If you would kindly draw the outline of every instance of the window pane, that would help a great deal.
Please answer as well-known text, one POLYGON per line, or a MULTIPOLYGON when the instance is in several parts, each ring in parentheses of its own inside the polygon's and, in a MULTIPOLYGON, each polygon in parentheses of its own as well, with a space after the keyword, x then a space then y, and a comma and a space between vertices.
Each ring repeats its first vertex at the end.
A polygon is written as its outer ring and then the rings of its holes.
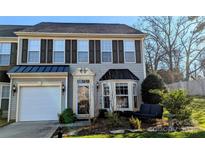
POLYGON ((103 84, 104 90, 104 95, 109 95, 109 88, 108 84, 103 84))
POLYGON ((54 55, 54 62, 64 62, 64 53, 65 52, 61 51, 56 52, 55 50, 54 55))
POLYGON ((80 83, 78 84, 83 83, 90 83, 90 80, 77 80, 77 83, 80 83))
POLYGON ((129 106, 128 103, 129 105, 128 100, 128 96, 117 96, 116 98, 117 108, 129 108, 129 106))
POLYGON ((1 102, 1 108, 3 111, 7 111, 8 110, 9 100, 10 99, 2 99, 1 102))
POLYGON ((0 54, 10 54, 11 50, 11 43, 0 43, 0 54))
POLYGON ((111 62, 111 54, 113 53, 109 52, 102 52, 102 62, 111 62))
POLYGON ((112 50, 112 41, 110 40, 102 40, 101 43, 102 47, 102 51, 107 51, 111 52, 112 50))
POLYGON ((89 49, 89 47, 88 40, 78 40, 77 45, 78 49, 77 47, 78 51, 88 51, 89 49))
POLYGON ((128 95, 128 84, 126 83, 116 83, 116 95, 128 95))
POLYGON ((9 65, 10 63, 10 55, 0 55, 0 65, 9 65))
POLYGON ((124 43, 124 50, 127 51, 135 51, 135 45, 134 40, 125 40, 124 43))
POLYGON ((133 96, 137 96, 137 85, 135 84, 133 84, 133 96))
POLYGON ((40 54, 39 56, 40 52, 38 51, 29 51, 29 56, 28 61, 31 62, 39 62, 39 58, 40 54))
POLYGON ((29 40, 29 51, 40 51, 40 40, 29 40))
POLYGON ((125 61, 128 62, 135 62, 135 52, 125 52, 125 61))
POLYGON ((54 40, 53 44, 54 48, 53 50, 56 51, 64 51, 65 49, 65 41, 63 40, 54 40))
POLYGON ((108 96, 104 96, 104 108, 110 108, 110 97, 108 96))
POLYGON ((78 52, 78 62, 88 62, 88 52, 78 52))
POLYGON ((2 97, 5 98, 9 98, 9 91, 10 87, 8 86, 2 86, 2 97))

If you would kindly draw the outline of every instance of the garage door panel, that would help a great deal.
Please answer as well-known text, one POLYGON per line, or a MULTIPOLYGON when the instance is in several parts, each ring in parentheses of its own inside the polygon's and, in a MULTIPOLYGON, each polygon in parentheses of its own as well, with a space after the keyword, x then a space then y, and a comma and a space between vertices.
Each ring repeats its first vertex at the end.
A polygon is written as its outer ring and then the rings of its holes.
POLYGON ((20 121, 30 121, 49 120, 58 120, 58 112, 59 114, 61 110, 60 95, 60 88, 58 87, 22 87, 20 93, 20 112, 19 116, 20 121))

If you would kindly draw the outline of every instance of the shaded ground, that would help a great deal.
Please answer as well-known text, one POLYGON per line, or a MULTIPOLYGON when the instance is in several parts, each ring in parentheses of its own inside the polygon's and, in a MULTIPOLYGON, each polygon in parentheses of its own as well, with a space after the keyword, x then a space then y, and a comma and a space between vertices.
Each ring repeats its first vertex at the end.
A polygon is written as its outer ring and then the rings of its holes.
POLYGON ((6 123, 7 125, 7 119, 4 119, 0 118, 0 127, 5 125, 6 123))

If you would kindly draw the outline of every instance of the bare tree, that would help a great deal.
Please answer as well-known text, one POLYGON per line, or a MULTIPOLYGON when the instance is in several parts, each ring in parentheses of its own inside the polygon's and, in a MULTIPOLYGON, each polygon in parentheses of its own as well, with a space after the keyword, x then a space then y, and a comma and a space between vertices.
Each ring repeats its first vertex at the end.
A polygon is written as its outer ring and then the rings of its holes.
POLYGON ((145 48, 146 54, 145 52, 146 62, 148 67, 150 71, 157 71, 158 69, 165 68, 172 72, 176 71, 180 73, 184 73, 186 79, 188 80, 191 75, 204 68, 201 62, 205 59, 204 48, 205 45, 202 45, 204 41, 204 32, 205 22, 203 17, 173 17, 167 16, 169 17, 143 17, 141 26, 142 26, 141 30, 148 34, 145 40, 145 48))
POLYGON ((204 26, 204 17, 187 17, 187 19, 185 23, 183 24, 184 30, 180 35, 180 40, 181 44, 184 54, 184 59, 185 63, 184 64, 185 78, 187 81, 194 72, 195 76, 194 74, 195 77, 197 72, 199 70, 201 70, 202 66, 201 59, 204 54, 205 49, 204 42, 205 35, 204 26))

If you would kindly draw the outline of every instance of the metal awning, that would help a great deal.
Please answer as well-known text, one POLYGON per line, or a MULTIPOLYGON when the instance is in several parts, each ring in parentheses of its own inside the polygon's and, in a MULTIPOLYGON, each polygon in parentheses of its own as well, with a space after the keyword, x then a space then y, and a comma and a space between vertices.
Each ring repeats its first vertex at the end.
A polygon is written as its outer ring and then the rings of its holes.
POLYGON ((100 81, 106 80, 110 80, 123 79, 138 80, 140 79, 132 73, 129 69, 109 69, 100 79, 100 81))
POLYGON ((10 74, 17 73, 55 73, 68 72, 69 70, 69 66, 67 65, 18 65, 13 67, 6 73, 10 74))

